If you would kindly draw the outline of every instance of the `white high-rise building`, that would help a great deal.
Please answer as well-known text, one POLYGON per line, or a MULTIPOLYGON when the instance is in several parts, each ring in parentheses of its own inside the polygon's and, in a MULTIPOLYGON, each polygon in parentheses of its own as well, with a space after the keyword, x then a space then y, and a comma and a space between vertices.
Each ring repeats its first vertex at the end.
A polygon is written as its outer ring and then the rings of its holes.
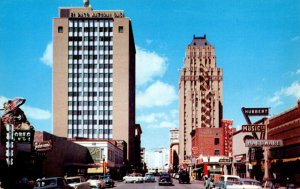
POLYGON ((153 172, 156 170, 160 171, 158 172, 164 171, 168 171, 169 165, 169 149, 165 148, 159 148, 155 149, 147 150, 145 152, 145 160, 147 167, 150 173, 151 171, 153 172))

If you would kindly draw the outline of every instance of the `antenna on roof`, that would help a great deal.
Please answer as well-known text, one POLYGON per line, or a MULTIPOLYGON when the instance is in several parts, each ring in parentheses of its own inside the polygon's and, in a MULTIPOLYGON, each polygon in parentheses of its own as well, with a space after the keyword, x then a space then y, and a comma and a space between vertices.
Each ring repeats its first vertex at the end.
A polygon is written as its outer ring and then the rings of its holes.
POLYGON ((90 7, 89 0, 83 0, 84 4, 84 7, 90 7))

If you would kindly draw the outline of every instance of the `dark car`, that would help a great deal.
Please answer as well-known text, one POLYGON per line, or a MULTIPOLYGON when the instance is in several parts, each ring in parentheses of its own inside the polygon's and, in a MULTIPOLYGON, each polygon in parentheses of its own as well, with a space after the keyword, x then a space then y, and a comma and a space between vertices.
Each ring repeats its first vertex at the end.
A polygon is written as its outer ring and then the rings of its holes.
POLYGON ((172 186, 173 184, 173 182, 171 176, 167 173, 162 173, 159 178, 159 183, 158 181, 159 186, 162 185, 168 185, 172 186))
POLYGON ((146 173, 144 177, 144 182, 155 182, 155 177, 153 173, 146 173))
POLYGON ((189 185, 190 181, 190 177, 188 172, 183 171, 179 173, 179 179, 178 177, 179 184, 184 183, 188 183, 189 185))
POLYGON ((104 175, 106 176, 102 176, 101 179, 105 181, 105 186, 108 187, 114 187, 114 183, 115 184, 113 180, 110 175, 104 175))
POLYGON ((34 189, 74 189, 74 188, 68 185, 66 180, 64 178, 60 177, 52 177, 48 178, 38 179, 36 182, 36 187, 35 185, 34 189))

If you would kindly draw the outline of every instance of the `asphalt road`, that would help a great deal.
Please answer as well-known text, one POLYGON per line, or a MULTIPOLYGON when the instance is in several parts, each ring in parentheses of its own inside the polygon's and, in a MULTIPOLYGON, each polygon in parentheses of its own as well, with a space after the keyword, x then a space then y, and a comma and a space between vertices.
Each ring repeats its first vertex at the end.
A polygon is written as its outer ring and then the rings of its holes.
POLYGON ((115 185, 114 189, 204 189, 204 185, 202 181, 193 181, 189 184, 179 184, 177 180, 175 179, 173 179, 173 186, 160 186, 159 187, 158 182, 150 183, 132 183, 116 182, 115 185))

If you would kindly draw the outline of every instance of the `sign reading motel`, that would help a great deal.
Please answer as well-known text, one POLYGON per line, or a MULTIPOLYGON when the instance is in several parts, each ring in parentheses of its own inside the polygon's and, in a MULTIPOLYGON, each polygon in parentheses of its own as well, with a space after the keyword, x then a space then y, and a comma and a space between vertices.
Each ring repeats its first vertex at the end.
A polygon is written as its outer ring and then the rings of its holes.
POLYGON ((252 139, 248 139, 247 141, 246 139, 245 146, 248 147, 264 147, 262 146, 269 147, 278 147, 283 146, 283 141, 281 140, 260 140, 252 139))
POLYGON ((242 110, 245 115, 252 116, 265 116, 269 115, 269 108, 244 108, 243 106, 242 110))
POLYGON ((249 125, 242 125, 242 132, 265 132, 266 128, 266 125, 255 124, 251 124, 249 125))

